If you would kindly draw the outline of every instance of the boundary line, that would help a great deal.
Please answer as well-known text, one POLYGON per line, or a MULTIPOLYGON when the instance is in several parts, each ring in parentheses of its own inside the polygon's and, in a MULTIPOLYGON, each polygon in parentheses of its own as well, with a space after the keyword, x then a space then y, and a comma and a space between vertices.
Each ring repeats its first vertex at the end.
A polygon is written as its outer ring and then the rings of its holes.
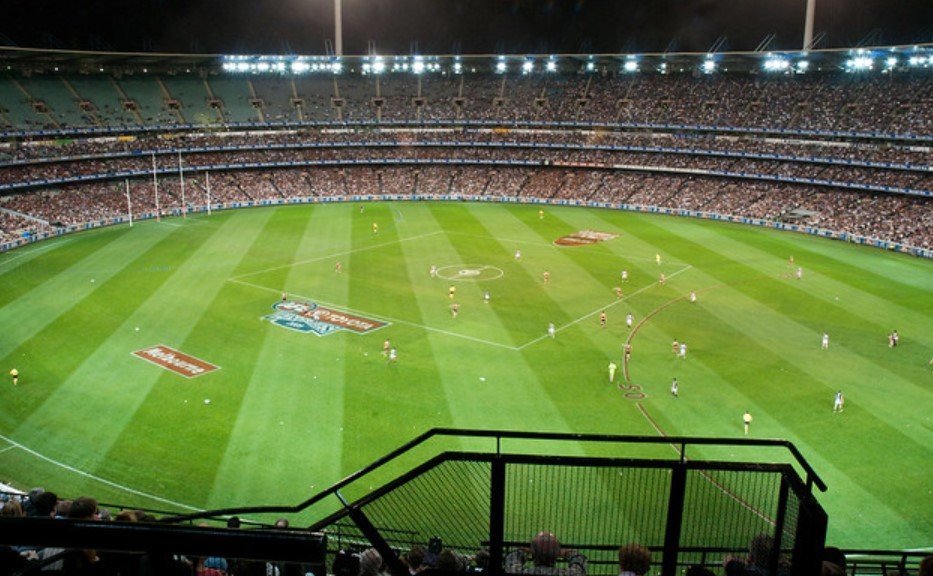
POLYGON ((6 449, 18 448, 31 455, 44 461, 78 475, 101 483, 110 487, 159 502, 197 512, 204 510, 195 507, 140 491, 94 475, 64 463, 60 462, 33 450, 15 441, 4 435, 0 434, 0 438, 12 445, 6 449))
POLYGON ((7 259, 0 262, 0 268, 20 258, 30 256, 38 253, 39 254, 51 251, 60 247, 65 244, 69 243, 74 239, 70 238, 66 238, 58 242, 52 242, 50 245, 40 246, 30 251, 19 253, 7 259))

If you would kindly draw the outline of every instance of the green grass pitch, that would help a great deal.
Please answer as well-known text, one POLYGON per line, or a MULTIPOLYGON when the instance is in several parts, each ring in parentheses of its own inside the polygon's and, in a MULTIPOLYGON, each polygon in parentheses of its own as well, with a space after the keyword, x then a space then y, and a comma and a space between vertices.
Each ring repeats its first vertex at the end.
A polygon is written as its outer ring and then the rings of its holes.
MULTIPOLYGON (((297 503, 433 426, 648 435, 742 436, 741 415, 752 411, 752 435, 793 441, 830 486, 819 498, 830 515, 830 543, 847 547, 917 548, 933 546, 933 524, 930 520, 933 392, 933 264, 912 257, 796 234, 674 217, 574 208, 519 205, 397 202, 280 207, 225 212, 91 231, 0 254, 0 368, 21 371, 17 387, 6 377, 0 393, 0 478, 25 489, 38 484, 70 496, 88 492, 103 500, 166 508, 297 503), (307 301, 388 324, 364 334, 343 330, 324 336, 296 332, 263 320, 285 290, 291 300, 307 301), (191 380, 134 357, 132 352, 160 343, 221 367, 191 380), (646 397, 637 400, 608 382, 607 364, 620 361, 629 311, 635 317, 632 360, 616 382, 639 387, 646 397), (584 229, 616 234, 612 239, 585 246, 556 246, 553 240, 584 229), (386 337, 398 351, 398 363, 388 363, 381 353, 386 337), (832 413, 833 394, 841 388, 847 399, 844 413, 832 413), (670 352, 673 339, 688 343, 686 360, 670 352), (887 334, 896 328, 902 337, 896 350, 887 347, 887 334), (668 393, 673 376, 681 382, 679 399, 668 393), (822 332, 830 334, 829 350, 819 347, 822 332), (460 304, 459 317, 451 317, 450 303, 460 304)), ((578 454, 599 454, 605 447, 579 446, 578 454)))

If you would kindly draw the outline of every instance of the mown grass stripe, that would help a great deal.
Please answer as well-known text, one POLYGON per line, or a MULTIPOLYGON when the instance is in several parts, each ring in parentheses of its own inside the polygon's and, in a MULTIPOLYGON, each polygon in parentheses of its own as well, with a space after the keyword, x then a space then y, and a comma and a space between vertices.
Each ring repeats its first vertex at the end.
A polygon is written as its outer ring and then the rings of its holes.
MULTIPOLYGON (((339 466, 342 443, 337 431, 342 424, 342 400, 344 376, 341 363, 324 361, 327 356, 317 349, 331 340, 286 330, 267 322, 254 325, 255 338, 243 345, 256 348, 247 385, 209 495, 211 506, 228 506, 257 499, 271 485, 282 485, 282 502, 295 502, 305 499, 313 491, 312 484, 320 489, 341 478, 344 472, 339 466), (299 360, 309 355, 321 358, 311 371, 299 360), (246 479, 239 472, 245 467, 256 472, 246 479), (270 466, 269 462, 288 462, 289 466, 270 466), (289 441, 293 436, 307 440, 299 443, 289 441)), ((270 221, 243 264, 251 266, 263 262, 262 246, 277 245, 276 253, 289 255, 297 261, 301 254, 320 249, 345 237, 346 219, 327 216, 310 206, 297 210, 284 210, 270 221)), ((257 295, 257 302, 265 301, 254 312, 256 316, 272 312, 271 304, 278 301, 280 291, 300 286, 305 271, 299 265, 287 271, 281 283, 264 295, 257 295)))
POLYGON ((123 269, 126 255, 141 254, 166 237, 170 232, 149 227, 129 236, 119 229, 109 229, 92 234, 87 243, 79 241, 73 250, 51 252, 39 261, 30 261, 17 269, 3 274, 2 307, 0 311, 0 323, 4 328, 4 338, 0 340, 0 358, 7 357, 16 345, 31 338, 68 311, 102 288, 107 281, 123 269))
MULTIPOLYGON (((16 367, 20 373, 20 385, 0 415, 3 428, 12 434, 25 421, 45 406, 56 412, 61 406, 51 401, 58 390, 119 327, 140 302, 158 288, 168 275, 163 273, 140 274, 154 260, 167 253, 180 254, 183 250, 170 234, 141 232, 138 238, 120 234, 116 239, 108 239, 102 250, 96 250, 74 266, 84 263, 110 267, 107 273, 97 270, 100 279, 94 283, 81 282, 69 291, 65 286, 70 269, 53 275, 52 280, 38 289, 38 300, 24 298, 11 305, 19 310, 13 316, 30 309, 34 312, 17 321, 4 315, 4 322, 14 322, 7 331, 10 340, 4 339, 0 346, 18 344, 2 361, 4 366, 16 367), (123 262, 118 269, 112 261, 125 250, 136 257, 123 262), (63 292, 52 295, 48 290, 56 287, 63 292), (145 276, 145 282, 134 280, 145 276)), ((56 420, 50 417, 48 424, 52 425, 56 420)), ((106 370, 108 366, 102 365, 99 369, 106 370)))
MULTIPOLYGON (((196 442, 183 452, 176 450, 177 444, 159 442, 168 438, 183 438, 190 427, 184 425, 192 416, 190 410, 200 405, 200 398, 191 398, 192 387, 202 389, 210 380, 187 380, 130 356, 131 351, 157 343, 164 343, 223 366, 226 362, 207 349, 185 349, 185 340, 223 283, 224 269, 233 263, 218 263, 217 255, 231 249, 241 253, 254 234, 237 224, 248 217, 242 214, 224 215, 225 225, 219 229, 191 226, 165 229, 181 235, 198 247, 196 251, 186 250, 187 241, 180 241, 158 257, 151 259, 149 268, 170 261, 167 277, 143 299, 130 298, 129 307, 111 318, 114 328, 96 331, 102 338, 56 390, 16 431, 17 436, 43 437, 41 450, 78 468, 122 484, 131 484, 143 491, 174 495, 186 494, 189 502, 203 502, 198 497, 198 488, 190 486, 191 479, 200 477, 198 463, 187 459, 200 452, 196 442), (191 477, 139 477, 135 469, 141 457, 162 458, 164 463, 189 469, 191 477), (198 399, 184 410, 182 402, 184 398, 198 399), (151 403, 153 390, 157 391, 158 403, 151 403), (184 484, 184 488, 168 489, 173 483, 184 484), (61 404, 71 407, 66 413, 59 410, 61 404), (140 417, 148 411, 152 418, 140 417)), ((145 285, 153 280, 146 268, 137 268, 130 281, 121 286, 145 285)), ((115 294, 107 304, 112 307, 115 294)))

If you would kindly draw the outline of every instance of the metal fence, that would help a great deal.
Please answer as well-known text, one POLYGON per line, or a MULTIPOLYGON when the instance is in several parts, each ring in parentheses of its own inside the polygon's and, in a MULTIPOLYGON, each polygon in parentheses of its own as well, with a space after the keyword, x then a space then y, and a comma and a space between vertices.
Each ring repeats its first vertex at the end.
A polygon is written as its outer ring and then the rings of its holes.
MULTIPOLYGON (((827 516, 812 494, 812 487, 826 487, 792 443, 774 440, 740 439, 671 438, 434 429, 296 506, 270 506, 226 509, 162 518, 164 523, 188 524, 203 519, 220 519, 234 514, 260 522, 285 514, 301 520, 292 525, 310 526, 293 542, 299 549, 309 533, 314 535, 316 564, 340 551, 375 547, 393 574, 408 574, 399 557, 417 545, 427 548, 429 540, 438 539, 441 546, 469 558, 481 550, 488 551, 488 573, 494 576, 504 573, 503 562, 510 552, 526 547, 537 532, 552 531, 565 547, 587 555, 590 575, 617 575, 619 546, 633 541, 652 550, 652 573, 673 576, 690 564, 719 565, 730 554, 746 559, 752 546, 760 563, 772 573, 818 574, 826 532, 827 516), (738 452, 740 461, 710 459, 738 452)), ((263 530, 242 530, 235 537, 246 538, 263 530)), ((261 542, 250 557, 262 559, 261 542)), ((116 549, 133 550, 129 543, 116 549)))

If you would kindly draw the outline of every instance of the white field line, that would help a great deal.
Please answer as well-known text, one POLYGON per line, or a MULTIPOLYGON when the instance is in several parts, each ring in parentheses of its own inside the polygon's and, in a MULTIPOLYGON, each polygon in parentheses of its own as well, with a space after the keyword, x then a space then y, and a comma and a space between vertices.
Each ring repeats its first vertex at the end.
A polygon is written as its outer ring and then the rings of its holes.
MULTIPOLYGON (((289 293, 289 295, 300 299, 307 300, 339 310, 390 322, 422 329, 428 331, 487 345, 514 351, 520 350, 517 347, 453 332, 383 315, 355 309, 324 301, 304 295, 289 293)), ((281 293, 280 289, 271 288, 231 278, 227 281, 234 283, 277 294, 281 293)))
MULTIPOLYGON (((57 248, 72 241, 72 238, 64 239, 58 242, 52 242, 34 249, 18 253, 10 258, 0 262, 0 268, 20 258, 43 252, 49 251, 57 248)), ((16 250, 23 250, 20 248, 16 250)))
MULTIPOLYGON (((580 317, 574 320, 557 328, 555 332, 559 332, 596 315, 602 311, 613 307, 620 303, 625 301, 638 294, 657 285, 653 282, 624 297, 620 299, 616 299, 610 303, 580 317)), ((527 347, 549 338, 547 335, 542 335, 518 347, 518 351, 527 347)), ((692 265, 688 265, 666 277, 671 278, 677 275, 692 268, 692 265)))
MULTIPOLYGON (((550 241, 550 243, 532 240, 503 238, 496 236, 485 234, 478 234, 466 232, 454 231, 446 231, 445 233, 449 235, 458 235, 493 240, 497 241, 528 245, 532 245, 540 247, 561 247, 550 241)), ((651 262, 655 261, 655 257, 626 256, 626 259, 634 261, 642 261, 651 262)), ((571 246, 563 247, 571 250, 578 247, 571 246)), ((605 242, 610 242, 613 240, 609 240, 605 242)))
POLYGON ((5 448, 1 449, 0 450, 0 454, 4 453, 15 448, 17 448, 17 446, 11 445, 5 448))
POLYGON ((11 444, 10 448, 18 448, 31 455, 44 461, 73 473, 123 491, 159 502, 193 511, 201 511, 202 509, 143 492, 108 480, 99 477, 48 457, 37 452, 5 436, 0 435, 1 439, 11 444))
POLYGON ((283 269, 334 258, 340 256, 376 249, 400 243, 432 236, 444 233, 443 231, 437 231, 405 238, 401 238, 394 241, 338 252, 298 261, 268 268, 231 277, 230 280, 236 281, 236 280, 272 271, 283 269))

